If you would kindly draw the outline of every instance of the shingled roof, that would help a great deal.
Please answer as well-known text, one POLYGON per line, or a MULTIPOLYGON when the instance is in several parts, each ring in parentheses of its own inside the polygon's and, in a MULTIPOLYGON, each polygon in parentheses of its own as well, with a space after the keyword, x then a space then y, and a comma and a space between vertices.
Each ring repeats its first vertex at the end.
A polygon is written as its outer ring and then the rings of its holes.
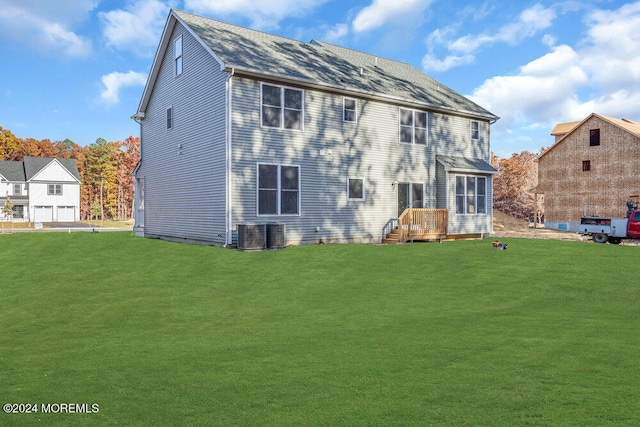
MULTIPOLYGON (((309 43, 294 40, 222 22, 181 11, 171 10, 164 33, 169 33, 176 22, 180 22, 196 37, 218 62, 222 69, 244 75, 281 80, 364 96, 379 97, 398 103, 414 105, 441 111, 452 112, 490 120, 498 120, 497 116, 406 63, 391 60, 314 40, 309 43)), ((150 84, 155 80, 162 57, 168 46, 168 40, 162 40, 149 79, 150 84)), ((150 95, 146 88, 138 112, 144 112, 150 95)))
POLYGON ((57 161, 81 183, 81 178, 75 160, 71 159, 38 158, 34 157, 24 157, 23 161, 0 161, 0 175, 10 182, 25 182, 29 181, 38 173, 53 161, 57 161))
POLYGON ((4 177, 4 179, 10 182, 22 182, 26 181, 25 176, 23 164, 22 162, 14 161, 8 161, 4 160, 0 162, 0 176, 4 177))
POLYGON ((474 173, 481 172, 488 174, 496 174, 498 171, 487 162, 481 159, 473 159, 457 156, 447 156, 437 155, 436 158, 438 162, 442 164, 447 172, 470 172, 474 173))

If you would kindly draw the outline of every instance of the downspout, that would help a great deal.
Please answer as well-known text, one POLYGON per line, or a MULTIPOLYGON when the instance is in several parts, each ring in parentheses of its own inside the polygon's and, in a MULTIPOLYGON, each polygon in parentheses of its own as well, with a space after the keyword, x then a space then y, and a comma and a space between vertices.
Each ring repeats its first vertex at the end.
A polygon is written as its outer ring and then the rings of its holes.
POLYGON ((231 68, 231 71, 226 81, 226 132, 225 150, 226 154, 225 158, 226 176, 226 187, 225 191, 226 195, 225 224, 225 241, 224 248, 232 244, 232 158, 232 120, 231 116, 232 110, 232 79, 235 73, 235 68, 231 68))

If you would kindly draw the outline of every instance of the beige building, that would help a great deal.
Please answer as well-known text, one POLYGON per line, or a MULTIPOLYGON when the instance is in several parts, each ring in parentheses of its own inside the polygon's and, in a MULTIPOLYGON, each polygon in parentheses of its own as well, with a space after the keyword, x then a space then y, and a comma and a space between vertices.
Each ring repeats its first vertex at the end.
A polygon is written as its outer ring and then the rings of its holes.
POLYGON ((605 216, 624 217, 626 213, 626 202, 630 196, 640 194, 640 123, 625 119, 617 119, 593 113, 582 121, 558 124, 550 134, 555 137, 555 143, 538 158, 538 185, 535 190, 537 198, 544 200, 545 227, 563 230, 577 231, 580 217, 585 212, 605 216))

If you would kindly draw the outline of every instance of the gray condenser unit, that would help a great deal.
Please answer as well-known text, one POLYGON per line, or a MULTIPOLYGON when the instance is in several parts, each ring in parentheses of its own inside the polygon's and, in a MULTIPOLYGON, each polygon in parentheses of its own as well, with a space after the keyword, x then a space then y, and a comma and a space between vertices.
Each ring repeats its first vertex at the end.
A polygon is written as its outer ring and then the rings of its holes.
POLYGON ((280 249, 286 247, 286 241, 285 224, 275 223, 269 223, 266 225, 267 237, 267 249, 280 249))
POLYGON ((238 239, 237 248, 243 250, 264 250, 267 246, 267 241, 266 224, 237 224, 238 239))

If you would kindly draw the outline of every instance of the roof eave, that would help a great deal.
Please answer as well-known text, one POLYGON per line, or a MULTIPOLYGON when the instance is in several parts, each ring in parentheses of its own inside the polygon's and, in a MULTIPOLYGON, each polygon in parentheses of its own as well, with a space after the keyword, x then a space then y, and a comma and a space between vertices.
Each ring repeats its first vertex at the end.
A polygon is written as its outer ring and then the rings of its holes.
POLYGON ((414 107, 427 109, 434 111, 448 113, 454 113, 464 116, 484 119, 493 122, 497 121, 499 117, 492 114, 484 114, 477 112, 452 108, 436 104, 428 103, 377 92, 363 90, 346 86, 333 85, 326 83, 319 82, 313 79, 284 75, 276 73, 271 73, 259 70, 227 64, 224 70, 235 75, 240 75, 255 78, 265 78, 285 83, 296 84, 323 90, 329 90, 338 93, 352 95, 357 94, 372 99, 381 100, 414 107))
POLYGON ((210 53, 220 66, 221 71, 225 67, 224 63, 197 34, 193 31, 191 27, 184 22, 173 9, 171 9, 164 28, 147 80, 137 111, 131 118, 136 121, 144 119, 147 106, 154 86, 162 64, 162 61, 170 44, 170 40, 169 36, 174 29, 177 23, 181 25, 203 46, 206 51, 210 53))

